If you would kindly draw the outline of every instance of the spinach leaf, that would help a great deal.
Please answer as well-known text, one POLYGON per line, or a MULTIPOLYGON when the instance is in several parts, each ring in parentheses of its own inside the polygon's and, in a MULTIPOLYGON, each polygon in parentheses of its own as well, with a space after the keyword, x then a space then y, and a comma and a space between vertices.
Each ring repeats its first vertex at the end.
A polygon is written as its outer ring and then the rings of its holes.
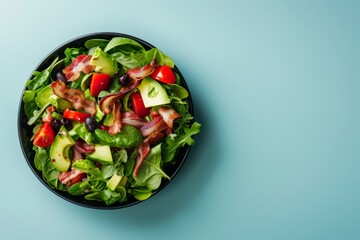
POLYGON ((99 177, 101 176, 101 172, 99 168, 97 167, 96 166, 93 161, 87 160, 89 159, 85 159, 83 160, 79 160, 73 163, 72 166, 74 168, 91 175, 95 177, 99 177))
POLYGON ((142 142, 142 137, 143 139, 141 132, 136 128, 132 126, 128 125, 127 125, 123 127, 121 132, 116 134, 112 135, 106 131, 101 131, 103 130, 97 129, 95 131, 95 136, 98 141, 102 144, 104 145, 108 145, 111 147, 130 148, 135 147, 141 144, 142 142))
POLYGON ((86 127, 85 123, 82 123, 75 127, 74 128, 74 132, 82 139, 88 144, 89 144, 93 143, 94 139, 94 135, 90 132, 88 130, 86 127))
POLYGON ((73 184, 68 190, 69 194, 73 195, 78 196, 83 194, 86 188, 83 185, 82 187, 82 182, 80 182, 73 184))
POLYGON ((154 190, 158 188, 160 186, 162 177, 164 177, 170 180, 170 178, 161 168, 161 144, 157 145, 151 149, 150 153, 147 155, 139 169, 138 172, 137 176, 133 176, 136 183, 132 186, 134 187, 146 187, 149 191, 154 190))
POLYGON ((27 124, 29 125, 33 125, 36 121, 37 119, 41 117, 42 114, 45 110, 50 104, 50 102, 49 102, 43 106, 40 110, 34 110, 33 115, 29 120, 27 124))
POLYGON ((25 91, 24 92, 23 100, 24 104, 24 109, 25 115, 26 115, 28 119, 32 116, 34 111, 38 108, 36 103, 35 101, 36 91, 28 90, 27 90, 25 91))
POLYGON ((106 205, 111 205, 118 201, 122 199, 122 197, 120 193, 115 192, 108 189, 106 189, 101 191, 95 192, 85 195, 85 199, 90 200, 102 201, 105 202, 106 205))
POLYGON ((87 40, 84 44, 84 46, 88 49, 90 49, 94 47, 101 47, 99 48, 104 49, 107 45, 109 42, 109 40, 105 39, 89 39, 91 40, 87 40))
POLYGON ((78 56, 82 54, 85 54, 85 52, 83 48, 68 48, 64 51, 65 57, 65 61, 64 59, 65 66, 66 66, 70 65, 73 60, 74 59, 78 56))
POLYGON ((49 84, 49 83, 51 72, 55 65, 58 60, 58 58, 56 58, 50 65, 50 66, 41 72, 36 71, 32 74, 35 76, 31 79, 27 81, 26 86, 27 86, 29 90, 36 90, 44 86, 49 84))
POLYGON ((87 74, 82 77, 80 87, 82 91, 84 91, 89 87, 89 83, 91 79, 91 77, 93 73, 89 73, 87 74))
POLYGON ((138 200, 143 201, 147 199, 152 195, 152 191, 151 191, 147 189, 133 189, 133 193, 134 197, 138 200))
POLYGON ((201 124, 194 122, 191 127, 192 128, 188 128, 184 129, 184 133, 183 135, 175 136, 171 134, 167 136, 165 140, 166 144, 162 147, 162 154, 163 160, 164 162, 168 162, 172 160, 173 159, 177 149, 181 147, 185 146, 185 144, 189 145, 189 146, 194 144, 195 142, 192 136, 200 132, 200 130, 201 124))
POLYGON ((179 85, 175 84, 165 84, 167 85, 163 85, 168 91, 169 95, 173 94, 172 93, 176 96, 181 99, 186 99, 189 95, 188 91, 183 87, 179 85))
POLYGON ((144 47, 140 44, 132 39, 120 37, 115 37, 113 38, 112 38, 105 48, 104 51, 107 52, 111 50, 119 52, 132 52, 145 51, 144 47))

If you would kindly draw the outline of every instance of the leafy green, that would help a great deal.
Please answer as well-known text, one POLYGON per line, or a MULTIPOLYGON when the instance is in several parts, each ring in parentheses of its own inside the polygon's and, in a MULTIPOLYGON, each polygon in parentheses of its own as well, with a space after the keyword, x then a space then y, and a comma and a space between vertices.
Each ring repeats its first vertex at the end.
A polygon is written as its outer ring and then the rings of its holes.
POLYGON ((26 86, 27 86, 29 90, 36 90, 41 88, 44 86, 49 84, 50 76, 53 68, 58 60, 58 58, 55 58, 53 62, 51 63, 49 67, 42 71, 43 72, 36 71, 32 74, 35 76, 31 79, 27 81, 26 86))
POLYGON ((85 123, 81 123, 81 124, 75 127, 74 130, 76 134, 88 144, 89 144, 93 143, 94 139, 94 135, 87 129, 85 123))
POLYGON ((42 171, 43 167, 47 161, 48 161, 49 157, 45 149, 35 146, 33 148, 34 152, 35 150, 34 164, 37 170, 42 171))
POLYGON ((89 87, 89 83, 91 79, 91 77, 93 74, 94 73, 89 73, 87 74, 82 77, 80 87, 82 91, 84 91, 89 87))
POLYGON ((134 176, 135 183, 132 187, 146 187, 149 191, 157 189, 160 185, 161 184, 161 180, 163 177, 169 179, 170 181, 170 177, 161 169, 162 160, 161 155, 161 144, 159 144, 152 148, 151 149, 151 150, 144 160, 138 171, 137 176, 134 176))
POLYGON ((97 167, 96 166, 93 161, 87 160, 89 159, 85 159, 83 160, 79 160, 73 163, 72 166, 72 167, 81 171, 92 175, 96 177, 97 177, 101 176, 101 172, 99 168, 97 167))
POLYGON ((107 52, 111 50, 113 51, 124 52, 132 52, 145 51, 144 47, 140 44, 132 39, 120 37, 116 37, 112 38, 105 48, 104 51, 107 52))
POLYGON ((142 135, 140 131, 136 128, 132 126, 128 125, 127 125, 123 127, 121 132, 113 135, 105 131, 98 129, 95 130, 95 136, 98 141, 102 144, 104 145, 108 145, 111 147, 130 148, 135 147, 141 144, 142 142, 142 135))
POLYGON ((118 151, 113 153, 114 165, 104 165, 102 166, 102 170, 103 178, 105 179, 109 178, 115 174, 113 173, 117 173, 117 175, 122 176, 124 175, 124 170, 125 166, 124 163, 126 163, 128 159, 127 152, 128 151, 121 149, 123 150, 118 151))
POLYGON ((173 59, 166 55, 161 51, 157 48, 151 48, 145 55, 145 56, 149 64, 154 58, 156 60, 159 65, 166 65, 172 68, 174 68, 174 63, 173 59))
POLYGON ((65 66, 66 66, 70 65, 73 60, 74 59, 78 56, 82 54, 85 54, 85 50, 82 48, 68 48, 64 51, 65 57, 65 61, 64 59, 65 66))
POLYGON ((122 199, 122 197, 120 193, 115 192, 108 189, 107 189, 97 192, 90 193, 85 196, 85 199, 90 200, 101 201, 105 202, 105 204, 109 206, 122 199))
POLYGON ((34 109, 35 111, 38 107, 35 101, 36 91, 28 90, 27 90, 25 91, 24 92, 23 100, 24 104, 24 109, 25 115, 26 115, 28 119, 33 115, 34 109))
POLYGON ((134 197, 138 200, 143 201, 147 199, 152 195, 152 191, 150 191, 146 189, 134 189, 133 192, 134 197))
POLYGON ((51 162, 49 157, 47 159, 43 166, 42 170, 42 174, 43 178, 49 185, 52 188, 64 191, 66 190, 66 186, 62 184, 61 183, 58 178, 58 174, 60 173, 58 170, 57 171, 51 162))
POLYGON ((37 119, 41 117, 42 114, 45 110, 50 104, 50 102, 49 102, 43 106, 40 110, 34 110, 33 115, 29 120, 27 124, 29 125, 33 125, 36 121, 37 119))
POLYGON ((163 86, 168 90, 169 95, 172 95, 172 93, 176 96, 181 99, 186 99, 189 95, 188 91, 183 87, 179 85, 175 84, 168 84, 163 86))
POLYGON ((84 44, 84 46, 88 49, 90 49, 96 47, 101 47, 99 48, 104 49, 107 45, 109 42, 109 40, 105 39, 91 39, 87 40, 84 44))
POLYGON ((162 149, 162 154, 163 160, 164 162, 168 162, 172 160, 173 159, 177 149, 186 145, 186 144, 190 146, 194 144, 195 142, 192 136, 199 133, 200 131, 201 124, 194 122, 191 127, 192 128, 188 128, 184 129, 184 134, 179 136, 170 135, 166 137, 165 143, 162 149))

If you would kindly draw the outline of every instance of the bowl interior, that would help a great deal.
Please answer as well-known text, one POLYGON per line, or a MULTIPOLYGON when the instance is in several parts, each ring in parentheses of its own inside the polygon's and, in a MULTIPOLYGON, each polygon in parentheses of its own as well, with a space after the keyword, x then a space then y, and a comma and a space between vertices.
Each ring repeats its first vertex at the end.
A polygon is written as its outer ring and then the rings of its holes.
MULTIPOLYGON (((32 127, 27 124, 27 120, 24 111, 24 105, 22 99, 23 93, 22 93, 19 106, 18 115, 18 131, 20 144, 26 161, 37 178, 51 191, 62 198, 72 203, 85 207, 103 209, 114 209, 128 207, 138 203, 143 202, 130 197, 126 203, 116 203, 110 206, 106 206, 105 203, 94 201, 88 201, 82 196, 74 196, 62 191, 51 188, 44 180, 41 172, 37 170, 34 164, 34 159, 35 153, 32 149, 33 145, 30 139, 32 135, 32 127)), ((146 50, 154 48, 154 46, 138 38, 126 34, 116 33, 95 33, 82 36, 69 41, 56 48, 47 56, 40 63, 33 71, 41 71, 48 67, 56 57, 63 58, 65 49, 69 47, 84 47, 85 41, 96 38, 97 39, 107 39, 109 40, 114 37, 126 37, 135 40, 144 46, 146 50)), ((174 164, 170 166, 167 166, 165 170, 169 176, 173 179, 183 164, 187 156, 190 149, 189 145, 179 149, 175 157, 174 164)), ((175 66, 175 72, 180 76, 183 87, 189 91, 189 112, 194 116, 193 107, 190 92, 184 78, 178 68, 175 66)), ((166 186, 170 182, 167 180, 162 178, 162 182, 159 188, 153 192, 152 197, 166 186)), ((30 80, 32 76, 32 72, 29 78, 30 80)))

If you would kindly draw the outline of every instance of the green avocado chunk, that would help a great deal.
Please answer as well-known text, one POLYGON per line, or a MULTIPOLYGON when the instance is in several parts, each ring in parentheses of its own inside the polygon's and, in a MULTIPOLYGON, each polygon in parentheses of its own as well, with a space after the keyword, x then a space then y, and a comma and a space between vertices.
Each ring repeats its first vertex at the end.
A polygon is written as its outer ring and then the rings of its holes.
POLYGON ((90 61, 90 65, 96 66, 95 71, 113 76, 117 71, 117 65, 115 61, 108 55, 98 47, 94 52, 90 61))
POLYGON ((110 147, 106 145, 95 144, 95 151, 91 153, 87 154, 86 154, 88 159, 102 163, 107 164, 113 164, 113 160, 111 152, 110 147))
POLYGON ((142 81, 138 88, 140 91, 144 104, 146 108, 170 103, 170 99, 167 94, 165 89, 161 86, 161 84, 149 77, 145 77, 142 81))
POLYGON ((51 145, 50 152, 50 158, 53 165, 58 171, 63 172, 68 170, 70 166, 71 162, 71 160, 69 156, 69 150, 71 146, 75 144, 75 142, 70 135, 64 126, 62 126, 59 131, 54 140, 53 144, 51 145))

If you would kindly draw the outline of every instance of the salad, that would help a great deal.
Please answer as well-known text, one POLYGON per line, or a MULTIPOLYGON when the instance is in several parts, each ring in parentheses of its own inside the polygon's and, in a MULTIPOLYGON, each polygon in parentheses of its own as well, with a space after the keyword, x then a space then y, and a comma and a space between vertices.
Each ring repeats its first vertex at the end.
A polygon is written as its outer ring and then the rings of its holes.
POLYGON ((87 200, 100 201, 108 205, 130 201, 148 199, 160 186, 162 181, 171 181, 166 169, 175 164, 177 151, 186 145, 191 145, 195 143, 193 136, 200 132, 200 124, 194 120, 189 110, 189 93, 182 85, 181 79, 174 68, 174 61, 157 48, 145 49, 143 45, 132 39, 124 37, 114 37, 110 39, 91 39, 86 41, 83 47, 66 48, 63 59, 56 57, 46 69, 34 72, 32 78, 27 81, 23 97, 24 112, 27 118, 27 123, 33 130, 32 140, 34 155, 34 164, 37 170, 41 171, 43 178, 51 188, 67 192, 72 195, 83 197, 87 200))

